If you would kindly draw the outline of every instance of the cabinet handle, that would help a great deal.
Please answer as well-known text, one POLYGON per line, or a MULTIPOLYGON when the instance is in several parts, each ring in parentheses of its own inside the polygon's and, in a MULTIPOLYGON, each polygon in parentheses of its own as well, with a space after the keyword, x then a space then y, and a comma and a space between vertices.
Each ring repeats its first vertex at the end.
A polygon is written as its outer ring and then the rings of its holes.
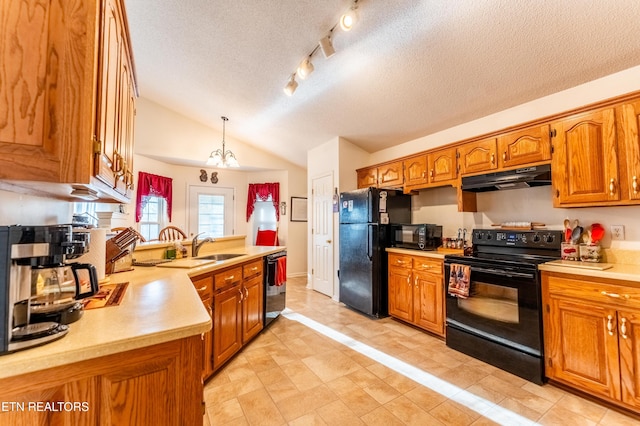
POLYGON ((207 286, 206 285, 196 290, 199 292, 203 292, 202 291, 206 290, 207 286))
POLYGON ((623 317, 621 320, 620 332, 623 338, 626 339, 627 339, 627 330, 626 323, 627 319, 623 317))
POLYGON ((407 277, 407 283, 410 287, 411 285, 411 279, 410 281, 411 276, 409 274, 407 277))
POLYGON ((627 299, 627 300, 631 297, 627 294, 623 294, 621 295, 617 293, 609 292, 605 291, 601 291, 601 294, 608 297, 615 298, 620 298, 627 299))
POLYGON ((432 267, 432 265, 424 264, 423 265, 422 263, 421 268, 426 269, 431 269, 432 267))
POLYGON ((238 289, 239 295, 240 293, 240 298, 238 303, 241 304, 244 299, 244 296, 241 289, 238 289))
POLYGON ((227 277, 226 276, 225 281, 230 281, 234 279, 235 277, 235 275, 232 275, 227 277))
POLYGON ((430 171, 430 176, 432 179, 434 175, 434 171, 432 168, 430 171))
POLYGON ((491 164, 495 164, 495 153, 491 153, 491 164))
POLYGON ((418 288, 418 277, 416 276, 414 280, 414 284, 416 289, 418 288))
POLYGON ((608 334, 611 336, 613 336, 613 319, 611 315, 608 315, 607 318, 608 319, 607 326, 608 334))
POLYGON ((615 192, 616 187, 614 178, 612 178, 611 177, 609 187, 611 197, 612 196, 616 193, 615 192))
POLYGON ((504 151, 502 157, 503 161, 506 161, 507 157, 507 153, 505 152, 504 151))
POLYGON ((636 194, 638 193, 638 189, 637 176, 633 176, 632 181, 632 185, 633 193, 636 194))
POLYGON ((253 267, 251 270, 252 272, 256 272, 258 269, 258 267, 253 267))
POLYGON ((246 287, 244 288, 245 292, 245 299, 248 299, 249 297, 249 293, 247 288, 246 287))

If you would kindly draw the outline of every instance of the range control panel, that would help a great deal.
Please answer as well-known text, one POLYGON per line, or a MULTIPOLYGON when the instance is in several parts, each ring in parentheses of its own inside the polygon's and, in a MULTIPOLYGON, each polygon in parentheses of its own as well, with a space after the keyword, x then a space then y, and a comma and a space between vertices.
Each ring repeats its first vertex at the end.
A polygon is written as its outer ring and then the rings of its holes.
POLYGON ((474 229, 472 233, 472 245, 487 246, 516 247, 560 249, 563 238, 563 232, 552 230, 519 230, 515 231, 505 230, 496 230, 474 229))

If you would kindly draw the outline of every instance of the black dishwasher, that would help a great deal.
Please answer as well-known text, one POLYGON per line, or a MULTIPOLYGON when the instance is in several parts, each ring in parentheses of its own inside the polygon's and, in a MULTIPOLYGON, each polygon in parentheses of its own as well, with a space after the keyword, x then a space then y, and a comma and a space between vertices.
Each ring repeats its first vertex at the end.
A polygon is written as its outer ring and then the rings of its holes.
POLYGON ((264 280, 264 327, 268 326, 271 322, 277 318, 285 307, 286 299, 286 251, 282 251, 265 256, 264 271, 265 269, 264 280))

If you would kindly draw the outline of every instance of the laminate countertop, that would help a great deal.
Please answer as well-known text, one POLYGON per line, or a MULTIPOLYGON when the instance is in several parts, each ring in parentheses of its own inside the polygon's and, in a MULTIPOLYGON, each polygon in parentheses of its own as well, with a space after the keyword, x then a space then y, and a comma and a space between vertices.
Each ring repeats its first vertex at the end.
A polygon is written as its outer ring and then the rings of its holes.
POLYGON ((69 325, 69 333, 60 339, 42 346, 0 356, 0 379, 60 366, 175 340, 203 333, 211 329, 211 320, 189 277, 221 269, 265 256, 285 249, 285 247, 260 247, 248 246, 224 251, 226 253, 234 252, 242 255, 229 260, 212 262, 191 269, 179 268, 142 267, 136 266, 133 271, 111 274, 109 284, 128 282, 128 287, 119 305, 85 311, 81 319, 69 325))
POLYGON ((622 264, 617 264, 613 263, 607 264, 590 264, 586 262, 554 261, 538 265, 539 270, 543 271, 570 274, 575 275, 596 278, 619 280, 628 282, 634 286, 640 286, 640 265, 622 264), (591 268, 606 267, 606 269, 593 269, 591 268))
POLYGON ((421 250, 409 249, 398 248, 392 247, 394 248, 387 248, 386 251, 390 253, 394 253, 414 256, 418 256, 439 259, 444 259, 445 255, 450 254, 462 255, 464 250, 450 249, 445 249, 439 248, 438 250, 426 251, 421 250))

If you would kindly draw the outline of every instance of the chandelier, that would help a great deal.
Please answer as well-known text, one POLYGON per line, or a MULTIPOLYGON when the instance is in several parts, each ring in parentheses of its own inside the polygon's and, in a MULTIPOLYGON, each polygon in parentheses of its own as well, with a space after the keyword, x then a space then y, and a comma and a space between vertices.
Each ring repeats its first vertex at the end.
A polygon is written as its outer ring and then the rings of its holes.
POLYGON ((234 154, 229 150, 225 150, 225 124, 228 120, 228 118, 224 116, 220 117, 223 121, 223 128, 222 149, 218 149, 214 151, 212 151, 205 165, 222 168, 231 167, 239 167, 239 164, 234 154))

